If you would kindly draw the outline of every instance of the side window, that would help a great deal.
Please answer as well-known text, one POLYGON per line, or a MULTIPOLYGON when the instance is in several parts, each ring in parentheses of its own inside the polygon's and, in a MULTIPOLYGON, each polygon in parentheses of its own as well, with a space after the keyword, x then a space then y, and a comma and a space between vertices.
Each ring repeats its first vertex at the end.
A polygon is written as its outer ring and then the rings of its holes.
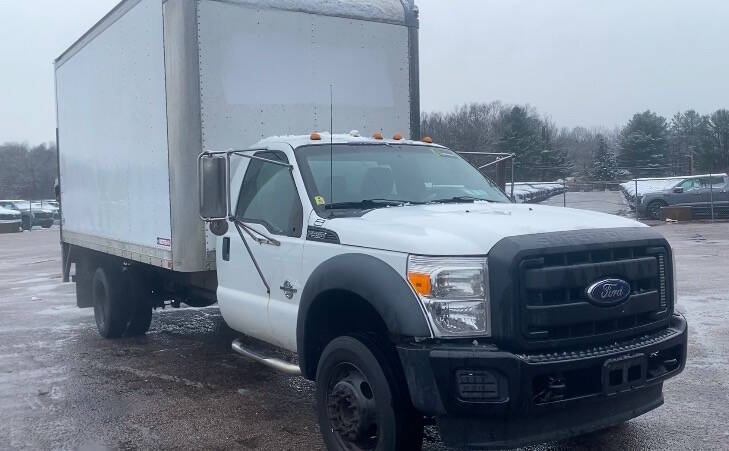
MULTIPOLYGON (((301 236, 301 230, 303 222, 303 212, 301 203, 290 169, 287 167, 259 160, 252 159, 246 171, 241 188, 236 209, 236 218, 248 222, 259 223, 265 226, 271 233, 295 237, 301 236)), ((266 151, 254 155, 259 157, 284 162, 288 161, 283 153, 266 151)))
POLYGON ((695 179, 688 179, 683 182, 682 182, 680 186, 685 190, 683 191, 688 191, 696 189, 700 187, 700 183, 699 180, 694 178, 695 179))
POLYGON ((708 179, 708 180, 706 188, 714 187, 712 188, 714 189, 720 189, 724 187, 726 183, 723 176, 713 176, 708 179))

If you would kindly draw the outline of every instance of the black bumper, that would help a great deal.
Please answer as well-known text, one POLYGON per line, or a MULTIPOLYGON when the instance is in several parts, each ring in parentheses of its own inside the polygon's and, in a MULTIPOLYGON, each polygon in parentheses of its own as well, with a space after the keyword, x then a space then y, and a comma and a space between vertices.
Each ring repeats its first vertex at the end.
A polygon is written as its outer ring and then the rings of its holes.
POLYGON ((656 408, 663 403, 662 382, 681 372, 685 366, 687 343, 687 325, 683 316, 673 315, 669 328, 610 345, 542 355, 516 354, 481 344, 411 344, 398 347, 413 404, 422 414, 436 416, 443 440, 450 446, 461 448, 490 448, 513 447, 579 435, 621 423, 656 408))

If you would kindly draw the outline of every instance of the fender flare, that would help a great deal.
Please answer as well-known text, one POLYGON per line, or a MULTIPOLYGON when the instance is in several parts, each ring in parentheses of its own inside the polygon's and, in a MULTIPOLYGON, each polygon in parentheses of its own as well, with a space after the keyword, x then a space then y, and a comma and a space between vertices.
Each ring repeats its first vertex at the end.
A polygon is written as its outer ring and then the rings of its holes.
POLYGON ((297 348, 302 374, 312 379, 317 368, 308 368, 309 360, 307 353, 306 330, 310 308, 321 293, 333 290, 341 290, 348 291, 362 298, 374 308, 383 320, 390 334, 413 337, 431 337, 431 332, 419 301, 404 278, 388 264, 372 256, 358 253, 338 255, 323 262, 312 272, 305 285, 300 299, 297 323, 297 348))

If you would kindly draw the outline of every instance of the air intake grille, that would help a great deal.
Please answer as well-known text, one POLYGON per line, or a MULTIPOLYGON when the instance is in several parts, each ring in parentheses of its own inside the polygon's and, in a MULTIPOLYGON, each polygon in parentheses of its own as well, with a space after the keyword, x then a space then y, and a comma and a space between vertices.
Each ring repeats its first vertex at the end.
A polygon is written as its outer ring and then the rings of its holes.
POLYGON ((640 333, 664 325, 667 317, 668 297, 666 264, 668 251, 661 247, 633 246, 608 249, 597 249, 558 253, 527 258, 520 263, 520 309, 522 332, 527 340, 545 342, 586 339, 601 336, 614 338, 617 333, 640 333), (587 296, 586 289, 591 284, 604 278, 618 278, 630 283, 630 296, 624 301, 614 306, 607 307, 593 304, 587 296))

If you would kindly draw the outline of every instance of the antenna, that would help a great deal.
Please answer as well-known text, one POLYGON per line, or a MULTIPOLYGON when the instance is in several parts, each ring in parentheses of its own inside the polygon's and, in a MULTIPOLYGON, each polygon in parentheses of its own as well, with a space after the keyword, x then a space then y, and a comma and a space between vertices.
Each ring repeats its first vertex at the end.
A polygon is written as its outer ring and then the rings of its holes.
POLYGON ((330 84, 330 203, 334 203, 333 188, 333 86, 334 85, 330 84))

